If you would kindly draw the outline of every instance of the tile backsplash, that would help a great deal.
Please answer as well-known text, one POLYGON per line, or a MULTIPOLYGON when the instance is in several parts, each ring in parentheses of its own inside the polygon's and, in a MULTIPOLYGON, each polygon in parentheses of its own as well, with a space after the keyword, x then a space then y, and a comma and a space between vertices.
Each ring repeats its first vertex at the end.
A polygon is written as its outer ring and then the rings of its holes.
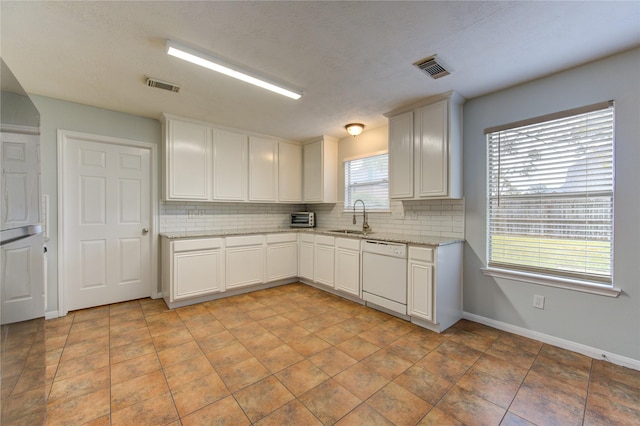
MULTIPOLYGON (((270 229, 289 226, 289 213, 304 210, 316 211, 317 227, 337 229, 359 229, 362 225, 362 208, 359 203, 356 209, 356 225, 352 224, 353 213, 352 209, 344 210, 343 203, 299 205, 280 204, 227 203, 182 202, 164 202, 160 203, 160 232, 208 231, 236 231, 270 229)), ((464 200, 445 200, 391 201, 390 212, 367 212, 369 224, 374 232, 382 232, 428 236, 464 238, 464 200)))

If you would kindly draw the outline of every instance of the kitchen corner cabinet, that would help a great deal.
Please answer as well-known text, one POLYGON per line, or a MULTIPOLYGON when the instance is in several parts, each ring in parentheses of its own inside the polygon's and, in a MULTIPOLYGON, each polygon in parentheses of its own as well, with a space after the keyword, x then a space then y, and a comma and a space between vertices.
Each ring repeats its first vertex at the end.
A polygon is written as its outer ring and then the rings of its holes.
POLYGON ((303 194, 304 202, 309 203, 336 203, 337 199, 337 172, 338 140, 326 136, 312 140, 303 145, 303 194))
POLYGON ((259 284, 264 282, 264 272, 265 250, 262 235, 247 235, 249 236, 227 237, 225 240, 226 244, 225 259, 226 260, 225 269, 226 277, 225 282, 225 286, 227 290, 255 284, 259 284))
POLYGON ((162 265, 162 286, 163 296, 168 306, 173 307, 175 303, 183 300, 207 295, 224 291, 224 243, 222 238, 210 238, 183 240, 171 240, 163 237, 161 241, 162 265))
POLYGON ((357 297, 360 297, 360 239, 336 238, 335 241, 335 289, 341 291, 348 293, 357 297))
POLYGON ((285 233, 281 234, 272 234, 266 236, 266 281, 269 282, 290 278, 297 277, 298 273, 298 235, 295 233, 285 233))
POLYGON ((211 129, 207 126, 196 123, 167 118, 164 127, 166 141, 164 154, 165 170, 165 199, 170 200, 194 200, 205 201, 210 198, 211 166, 211 129))
POLYGON ((276 140, 251 136, 249 139, 249 200, 257 202, 276 202, 278 191, 278 143, 276 140))
POLYGON ((335 249, 335 238, 331 236, 321 235, 315 235, 314 244, 314 262, 313 266, 314 276, 313 278, 314 282, 334 288, 334 281, 335 261, 334 257, 335 249))
POLYGON ((389 119, 390 199, 437 199, 462 197, 462 106, 464 99, 455 93, 449 93, 432 97, 416 105, 387 113, 389 119))
POLYGON ((462 279, 461 270, 463 245, 458 243, 435 247, 409 246, 408 255, 407 285, 408 289, 408 313, 411 317, 411 321, 437 332, 441 332, 452 325, 460 319, 462 314, 462 279))
POLYGON ((314 278, 314 234, 299 233, 299 242, 298 273, 299 277, 312 281, 314 278))
POLYGON ((279 142, 278 151, 278 201, 284 203, 302 203, 302 146, 296 144, 284 142, 279 142))

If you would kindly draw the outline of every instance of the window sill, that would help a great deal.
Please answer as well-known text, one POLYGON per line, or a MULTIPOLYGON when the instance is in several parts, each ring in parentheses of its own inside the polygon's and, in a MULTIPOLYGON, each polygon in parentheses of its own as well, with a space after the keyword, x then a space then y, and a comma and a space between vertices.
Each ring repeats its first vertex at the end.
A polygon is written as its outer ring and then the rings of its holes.
POLYGON ((605 285, 600 285, 590 282, 573 279, 549 276, 505 269, 491 268, 483 268, 482 271, 484 275, 493 277, 510 279, 529 283, 543 285, 577 291, 611 297, 618 297, 622 290, 617 288, 605 285))

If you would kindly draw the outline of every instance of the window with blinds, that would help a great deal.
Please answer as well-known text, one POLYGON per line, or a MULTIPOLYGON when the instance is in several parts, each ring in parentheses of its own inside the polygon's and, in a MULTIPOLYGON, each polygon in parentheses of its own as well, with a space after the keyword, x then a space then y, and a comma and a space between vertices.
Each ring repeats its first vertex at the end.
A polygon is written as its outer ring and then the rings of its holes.
POLYGON ((389 204, 388 153, 366 157, 347 161, 344 162, 345 178, 345 209, 352 208, 355 201, 361 199, 365 202, 367 210, 389 210, 389 204))
POLYGON ((612 283, 613 247, 614 146, 614 106, 612 101, 488 130, 488 264, 492 267, 557 276, 608 284, 612 283))

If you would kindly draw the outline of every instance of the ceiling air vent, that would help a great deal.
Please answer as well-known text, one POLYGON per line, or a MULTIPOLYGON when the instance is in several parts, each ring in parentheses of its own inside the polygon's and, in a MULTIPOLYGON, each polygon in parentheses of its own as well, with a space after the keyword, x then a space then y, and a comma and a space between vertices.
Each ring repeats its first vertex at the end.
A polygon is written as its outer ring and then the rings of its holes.
POLYGON ((180 86, 167 82, 150 77, 146 77, 146 82, 147 86, 161 89, 169 91, 178 93, 180 90, 180 86))
POLYGON ((450 74, 441 61, 436 59, 436 54, 427 58, 421 60, 413 64, 415 66, 422 71, 433 78, 436 79, 443 77, 450 74))

